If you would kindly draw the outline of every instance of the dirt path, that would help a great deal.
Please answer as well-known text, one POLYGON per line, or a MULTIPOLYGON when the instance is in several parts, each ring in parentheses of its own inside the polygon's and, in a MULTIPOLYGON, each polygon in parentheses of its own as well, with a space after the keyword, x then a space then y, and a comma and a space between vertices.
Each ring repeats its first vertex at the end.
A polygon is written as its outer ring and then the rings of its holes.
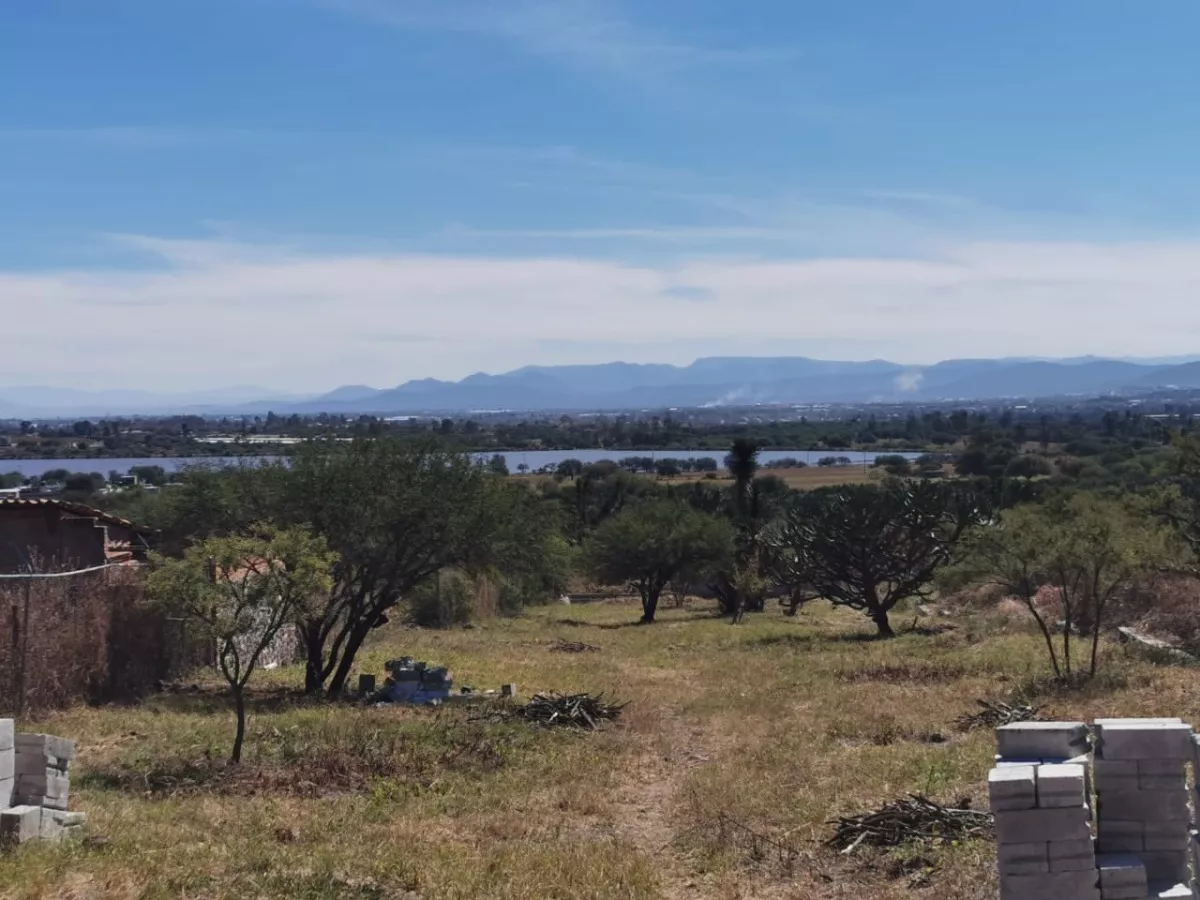
POLYGON ((717 897, 729 897, 697 872, 680 844, 691 824, 680 816, 684 791, 691 772, 716 758, 716 748, 711 745, 712 736, 686 722, 676 713, 664 711, 654 734, 645 736, 643 751, 633 758, 611 801, 611 825, 614 837, 637 847, 659 866, 666 900, 706 900, 717 897))

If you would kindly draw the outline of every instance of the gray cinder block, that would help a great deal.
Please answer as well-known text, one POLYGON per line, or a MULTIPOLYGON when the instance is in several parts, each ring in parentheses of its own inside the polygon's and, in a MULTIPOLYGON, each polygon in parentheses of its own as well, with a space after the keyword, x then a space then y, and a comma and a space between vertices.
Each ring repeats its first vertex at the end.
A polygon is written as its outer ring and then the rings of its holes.
POLYGON ((1147 878, 1150 882, 1174 884, 1189 877, 1188 853, 1185 849, 1177 851, 1166 851, 1144 852, 1138 855, 1145 869, 1147 878))
POLYGON ((995 767, 989 772, 988 779, 989 799, 992 812, 1027 810, 1036 808, 1037 801, 1035 767, 1027 766, 995 767))
POLYGON ((1100 900, 1100 893, 1098 889, 1098 873, 1094 870, 1089 872, 1065 872, 1023 876, 1011 876, 1001 880, 1001 900, 1067 900, 1100 900))
POLYGON ((1144 850, 1144 833, 1145 823, 1116 820, 1101 817, 1098 824, 1096 844, 1098 853, 1114 854, 1135 853, 1144 850))
POLYGON ((48 757, 69 762, 75 758, 76 742, 70 739, 44 734, 20 733, 16 735, 15 744, 19 752, 39 752, 48 757))
POLYGON ((1172 821, 1186 823, 1190 820, 1187 792, 1183 791, 1115 791, 1101 792, 1098 796, 1098 809, 1101 819, 1142 822, 1155 821, 1172 821))
POLYGON ((39 775, 18 774, 16 781, 16 793, 20 796, 31 794, 36 794, 44 796, 67 796, 70 784, 69 776, 55 773, 51 774, 44 773, 39 775))
POLYGON ((1166 777, 1172 777, 1184 779, 1186 773, 1184 760, 1176 759, 1151 759, 1135 761, 1138 775, 1166 777))
POLYGON ((1137 790, 1139 785, 1139 774, 1137 761, 1131 760, 1111 760, 1098 757, 1093 761, 1093 772, 1097 791, 1102 792, 1112 790, 1137 790))
POLYGON ((1094 843, 1091 839, 1086 840, 1056 841, 1047 844, 1047 856, 1051 872, 1068 871, 1089 871, 1096 868, 1094 843))
POLYGON ((15 782, 14 778, 0 780, 0 809, 6 809, 12 806, 12 804, 15 782))
POLYGON ((64 830, 61 820, 55 818, 53 814, 56 810, 41 808, 39 835, 43 840, 53 841, 57 841, 62 838, 64 830))
POLYGON ((1086 804, 1085 770, 1084 766, 1075 764, 1047 764, 1036 768, 1037 802, 1038 808, 1072 808, 1082 806, 1086 804))
POLYGON ((1102 758, 1114 760, 1125 759, 1140 760, 1163 759, 1186 760, 1193 756, 1192 731, 1190 724, 1165 723, 1115 723, 1106 725, 1101 732, 1097 751, 1102 758))
POLYGON ((1191 838, 1190 829, 1182 823, 1174 822, 1146 822, 1144 828, 1144 850, 1149 851, 1184 851, 1188 849, 1191 838))
POLYGON ((1097 736, 1102 736, 1104 728, 1111 725, 1141 725, 1182 724, 1183 720, 1178 717, 1126 717, 1122 718, 1099 718, 1094 720, 1093 726, 1097 736))
POLYGON ((68 806, 69 788, 69 776, 56 773, 30 776, 18 775, 15 782, 14 799, 17 803, 49 807, 55 809, 65 810, 68 806))
POLYGON ((41 818, 41 807, 30 805, 21 805, 0 811, 0 846, 14 846, 36 838, 40 836, 41 818))
POLYGON ((1014 875, 1026 875, 1048 873, 1050 870, 1046 843, 1024 843, 1020 844, 999 844, 998 849, 998 868, 1002 878, 1014 875))
POLYGON ((1175 759, 1161 760, 1142 760, 1137 762, 1138 776, 1138 787, 1142 790, 1186 790, 1186 774, 1184 761, 1175 759))
POLYGON ((12 750, 0 751, 0 781, 14 779, 16 772, 16 757, 12 750))
POLYGON ((1043 809, 997 813, 994 818, 998 843, 1021 843, 1082 840, 1090 837, 1090 816, 1087 806, 1074 808, 1043 809))
POLYGON ((1138 856, 1130 854, 1101 854, 1096 857, 1097 868, 1099 875, 1101 891, 1107 893, 1108 888, 1122 886, 1136 886, 1145 894, 1148 887, 1147 873, 1142 861, 1138 856))
POLYGON ((1112 760, 1101 757, 1097 757, 1094 761, 1094 773, 1098 783, 1103 779, 1111 779, 1115 780, 1126 779, 1136 780, 1139 774, 1139 762, 1135 760, 1112 760))
POLYGON ((0 751, 10 750, 13 749, 15 741, 15 731, 14 720, 10 718, 0 718, 0 751))
POLYGON ((999 755, 1007 759, 1022 759, 1069 758, 1087 752, 1089 744, 1087 726, 1081 722, 1020 722, 1001 726, 995 730, 999 755))
POLYGON ((79 834, 87 821, 87 813, 42 808, 40 823, 40 837, 45 840, 56 841, 62 840, 79 834))

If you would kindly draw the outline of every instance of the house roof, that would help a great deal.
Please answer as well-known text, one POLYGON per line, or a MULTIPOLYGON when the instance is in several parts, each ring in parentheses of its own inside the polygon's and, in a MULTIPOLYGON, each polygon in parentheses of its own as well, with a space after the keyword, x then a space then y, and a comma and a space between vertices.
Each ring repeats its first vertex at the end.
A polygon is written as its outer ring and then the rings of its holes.
POLYGON ((14 499, 2 498, 0 502, 0 514, 9 509, 53 508, 81 517, 92 518, 105 523, 124 527, 140 534, 156 534, 157 530, 131 521, 104 511, 79 503, 57 499, 34 498, 26 499, 14 499))

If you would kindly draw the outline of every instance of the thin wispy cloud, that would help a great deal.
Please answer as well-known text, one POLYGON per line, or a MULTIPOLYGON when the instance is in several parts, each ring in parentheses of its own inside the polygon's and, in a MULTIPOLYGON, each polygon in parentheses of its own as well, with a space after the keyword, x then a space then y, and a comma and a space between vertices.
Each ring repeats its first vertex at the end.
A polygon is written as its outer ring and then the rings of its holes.
POLYGON ((466 0, 454 4, 443 0, 310 0, 317 5, 343 13, 365 17, 396 28, 445 31, 484 35, 504 40, 529 53, 586 70, 634 78, 684 72, 703 67, 782 62, 794 58, 797 52, 789 47, 723 46, 689 39, 635 23, 618 4, 609 0, 466 0))

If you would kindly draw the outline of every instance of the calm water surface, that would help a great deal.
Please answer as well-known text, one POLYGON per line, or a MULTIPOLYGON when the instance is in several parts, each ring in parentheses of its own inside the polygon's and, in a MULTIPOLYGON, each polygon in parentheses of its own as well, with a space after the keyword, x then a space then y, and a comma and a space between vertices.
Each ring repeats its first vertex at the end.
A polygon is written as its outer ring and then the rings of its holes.
MULTIPOLYGON (((0 460, 0 473, 19 472, 26 477, 39 476, 49 471, 64 468, 74 472, 127 473, 132 466, 158 465, 170 472, 192 465, 254 465, 277 457, 177 457, 173 458, 50 459, 24 460, 0 460)), ((510 471, 516 472, 522 464, 531 472, 547 466, 554 466, 567 459, 577 459, 587 463, 608 459, 615 461, 627 457, 678 458, 710 458, 723 465, 725 452, 706 450, 668 450, 646 451, 606 450, 547 450, 502 452, 510 471)), ((921 452, 877 451, 772 451, 760 452, 760 464, 766 464, 783 458, 793 458, 815 465, 819 459, 829 456, 846 456, 858 465, 870 464, 877 455, 897 453, 911 459, 921 456, 921 452)), ((475 454, 482 460, 491 459, 492 453, 475 454)))

